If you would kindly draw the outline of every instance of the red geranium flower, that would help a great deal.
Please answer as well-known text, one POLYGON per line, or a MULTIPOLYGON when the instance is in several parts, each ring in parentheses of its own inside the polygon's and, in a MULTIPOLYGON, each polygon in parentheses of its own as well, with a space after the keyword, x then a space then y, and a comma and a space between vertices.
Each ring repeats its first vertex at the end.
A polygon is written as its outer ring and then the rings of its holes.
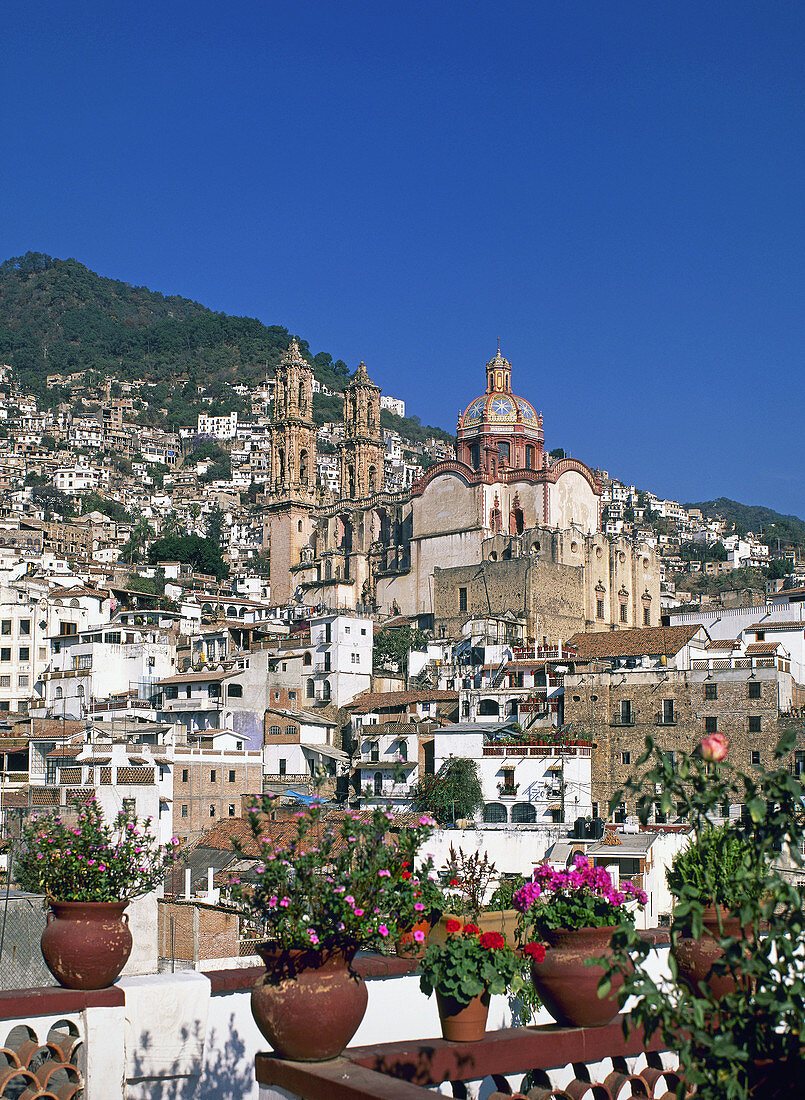
POLYGON ((480 930, 475 924, 469 923, 464 926, 463 931, 465 935, 478 935, 480 932, 480 930))
POLYGON ((536 942, 530 942, 524 946, 524 953, 538 963, 542 963, 545 957, 546 949, 544 945, 536 942))
POLYGON ((405 870, 401 872, 401 876, 400 877, 405 880, 407 880, 411 878, 411 872, 406 870, 405 870))
POLYGON ((449 885, 454 887, 459 885, 458 878, 454 878, 450 880, 449 885))
POLYGON ((482 947, 487 950, 501 949, 505 947, 505 939, 503 935, 497 932, 491 931, 480 935, 479 942, 482 947))
POLYGON ((445 926, 448 934, 453 934, 459 932, 461 929, 461 922, 457 920, 453 919, 448 919, 445 926))

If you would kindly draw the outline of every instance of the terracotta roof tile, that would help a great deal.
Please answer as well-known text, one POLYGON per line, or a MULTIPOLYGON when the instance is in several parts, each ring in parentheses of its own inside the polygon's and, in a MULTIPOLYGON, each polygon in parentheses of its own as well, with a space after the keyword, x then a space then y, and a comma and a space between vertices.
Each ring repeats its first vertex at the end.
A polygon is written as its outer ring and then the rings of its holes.
POLYGON ((577 651, 577 660, 583 662, 601 658, 654 656, 663 654, 674 655, 680 651, 702 627, 696 623, 677 626, 636 628, 604 632, 577 633, 567 641, 577 651))
POLYGON ((425 702, 440 703, 440 702, 457 704, 458 700, 458 692, 439 689, 430 690, 383 692, 369 692, 356 697, 351 703, 347 704, 344 709, 358 713, 365 713, 376 710, 398 709, 406 705, 425 702))

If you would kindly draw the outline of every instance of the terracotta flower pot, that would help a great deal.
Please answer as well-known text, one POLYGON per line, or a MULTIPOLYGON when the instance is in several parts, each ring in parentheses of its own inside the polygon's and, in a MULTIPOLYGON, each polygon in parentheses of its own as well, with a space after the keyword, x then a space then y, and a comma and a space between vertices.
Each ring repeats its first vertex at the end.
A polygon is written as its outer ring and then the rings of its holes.
POLYGON ((721 935, 719 928, 718 915, 720 911, 724 937, 741 937, 747 935, 749 930, 742 929, 739 918, 730 916, 725 908, 712 906, 703 909, 703 932, 700 938, 677 936, 671 948, 680 976, 693 991, 698 993, 698 982, 705 982, 715 1000, 735 991, 736 982, 730 973, 720 975, 712 973, 713 964, 724 956, 719 942, 721 935))
POLYGON ((337 1057, 347 1046, 360 1025, 367 1007, 368 995, 364 981, 350 966, 355 951, 279 951, 269 946, 256 948, 266 964, 266 974, 256 983, 251 996, 251 1010, 259 1029, 279 1056, 294 1061, 324 1061, 337 1057))
POLYGON ((106 988, 119 976, 131 953, 133 940, 128 925, 128 918, 124 911, 129 902, 71 902, 53 901, 46 926, 41 937, 41 951, 47 967, 61 985, 71 989, 90 990, 106 988))
POLYGON ((485 992, 475 997, 467 1004, 462 1004, 450 996, 443 995, 436 991, 436 998, 444 1039, 453 1042, 469 1042, 480 1041, 485 1036, 490 999, 489 993, 485 992))
POLYGON ((557 1023, 573 1026, 588 1027, 602 1026, 612 1021, 619 1012, 616 994, 623 981, 614 978, 612 990, 606 998, 599 998, 597 988, 604 971, 600 966, 586 966, 586 959, 609 956, 611 952, 609 945, 615 927, 569 929, 542 933, 539 938, 546 948, 545 959, 541 962, 531 961, 531 973, 533 984, 543 1003, 557 1023))

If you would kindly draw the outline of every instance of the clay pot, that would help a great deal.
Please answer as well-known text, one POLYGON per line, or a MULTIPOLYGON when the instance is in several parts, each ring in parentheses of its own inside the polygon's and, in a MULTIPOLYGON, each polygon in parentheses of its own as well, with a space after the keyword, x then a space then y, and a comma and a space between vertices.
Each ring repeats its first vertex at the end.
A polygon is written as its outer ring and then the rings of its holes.
POLYGON ((444 995, 436 991, 436 998, 444 1039, 453 1042, 472 1042, 482 1040, 485 1034, 490 1000, 488 991, 475 997, 467 1004, 462 1004, 450 996, 444 995))
POLYGON ((531 973, 533 984, 543 1003, 557 1023, 571 1026, 588 1027, 602 1026, 612 1021, 619 1012, 616 994, 622 983, 622 978, 614 976, 611 993, 606 998, 599 998, 597 988, 604 971, 600 966, 586 966, 586 959, 609 956, 611 952, 609 944, 616 927, 569 929, 541 933, 540 939, 546 948, 544 962, 531 961, 531 973))
POLYGON ((671 948, 680 977, 695 994, 699 992, 698 982, 705 982, 714 998, 718 1000, 735 990, 736 984, 731 974, 716 975, 712 973, 712 965, 724 955, 719 942, 722 934, 719 930, 718 915, 720 911, 724 937, 740 937, 745 935, 747 930, 742 929, 739 918, 731 916, 724 908, 711 906, 703 909, 703 932, 700 938, 676 936, 671 948))
POLYGON ((256 983, 251 996, 251 1010, 258 1027, 278 1056, 293 1061, 325 1061, 337 1057, 347 1046, 360 1025, 367 1007, 368 994, 364 981, 351 967, 354 951, 279 951, 268 945, 256 947, 266 966, 266 974, 256 983))
POLYGON ((70 989, 91 990, 106 988, 120 975, 130 955, 133 942, 125 909, 129 902, 77 902, 53 901, 41 939, 41 951, 48 969, 62 986, 70 989))

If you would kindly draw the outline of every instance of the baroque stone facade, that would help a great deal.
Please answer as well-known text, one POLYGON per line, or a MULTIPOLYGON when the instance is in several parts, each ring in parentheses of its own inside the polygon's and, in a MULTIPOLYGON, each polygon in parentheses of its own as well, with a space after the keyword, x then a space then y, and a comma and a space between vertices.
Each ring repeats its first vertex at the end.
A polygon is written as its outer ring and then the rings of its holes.
POLYGON ((525 621, 528 638, 553 641, 579 630, 659 622, 659 566, 653 550, 603 536, 600 530, 601 481, 596 473, 577 459, 551 460, 544 450, 542 415, 511 390, 511 365, 499 352, 486 366, 486 392, 471 402, 459 418, 455 458, 435 464, 405 493, 384 490, 380 392, 361 364, 344 395, 344 436, 340 443, 341 497, 315 493, 309 477, 300 480, 297 472, 314 468, 315 431, 302 397, 310 369, 293 344, 281 365, 272 441, 270 486, 265 527, 271 547, 272 601, 282 603, 293 597, 306 604, 413 616, 423 625, 455 634, 472 615, 509 611, 525 621))

